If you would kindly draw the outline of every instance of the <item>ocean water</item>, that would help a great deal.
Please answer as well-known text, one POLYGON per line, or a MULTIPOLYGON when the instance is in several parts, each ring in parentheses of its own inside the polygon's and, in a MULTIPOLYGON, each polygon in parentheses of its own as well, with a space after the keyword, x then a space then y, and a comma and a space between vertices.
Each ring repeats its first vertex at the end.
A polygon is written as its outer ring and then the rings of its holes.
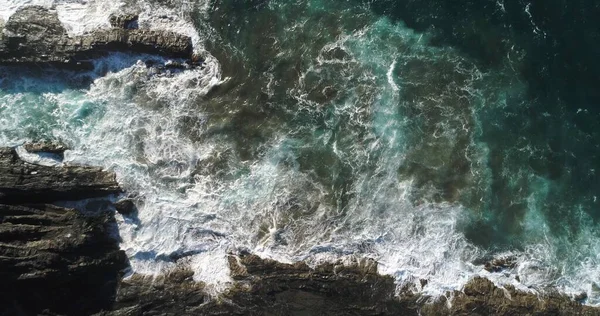
POLYGON ((586 304, 600 305, 600 264, 599 153, 597 76, 598 6, 590 1, 545 3, 538 1, 366 1, 302 0, 124 1, 0 0, 0 16, 6 20, 17 8, 31 3, 53 7, 72 35, 107 25, 108 14, 124 9, 140 12, 140 26, 173 30, 192 36, 196 52, 206 59, 204 67, 175 73, 158 73, 142 61, 158 57, 119 53, 96 61, 96 70, 80 75, 64 71, 0 68, 0 146, 16 146, 31 140, 56 139, 71 145, 64 162, 99 165, 115 172, 127 195, 135 199, 138 211, 134 217, 117 216, 122 248, 130 259, 132 272, 157 275, 181 265, 192 267, 196 278, 218 293, 231 285, 225 256, 243 249, 285 262, 305 260, 312 264, 367 256, 379 261, 379 272, 395 276, 399 290, 403 285, 435 297, 463 286, 472 276, 485 276, 500 285, 509 283, 520 289, 541 293, 554 288, 568 294, 587 293, 586 304), (506 256, 515 257, 516 267, 492 273, 482 269, 485 261, 506 256))

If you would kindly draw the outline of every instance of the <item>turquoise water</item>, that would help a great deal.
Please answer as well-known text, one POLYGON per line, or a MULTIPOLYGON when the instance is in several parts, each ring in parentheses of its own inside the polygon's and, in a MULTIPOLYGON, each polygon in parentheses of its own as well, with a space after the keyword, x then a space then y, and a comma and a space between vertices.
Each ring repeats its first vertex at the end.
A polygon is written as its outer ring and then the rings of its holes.
POLYGON ((598 304, 600 233, 598 222, 595 133, 583 130, 576 119, 590 110, 539 96, 525 70, 531 60, 519 37, 508 36, 494 28, 497 16, 487 22, 466 15, 457 25, 473 20, 479 29, 500 38, 502 55, 488 46, 497 43, 488 37, 483 50, 461 45, 450 34, 471 34, 447 31, 432 15, 410 6, 383 10, 380 2, 298 1, 211 1, 176 16, 193 24, 203 40, 196 44, 209 59, 205 68, 174 74, 158 74, 138 60, 148 56, 117 55, 99 62, 98 70, 81 80, 68 73, 46 72, 41 74, 2 72, 0 86, 0 143, 10 146, 41 138, 59 139, 74 148, 65 155, 68 162, 100 165, 115 171, 125 190, 138 200, 139 218, 119 218, 119 230, 134 270, 154 274, 182 264, 193 266, 196 278, 221 289, 227 286, 226 252, 244 249, 283 261, 307 260, 312 263, 352 256, 371 256, 380 262, 380 271, 397 277, 398 285, 414 284, 415 290, 435 295, 460 287, 475 274, 528 290, 543 290, 553 286, 570 293, 588 292, 587 304, 598 304), (502 256, 515 256, 517 266, 495 274, 483 270, 483 261, 502 256), (186 254, 181 261, 168 260, 172 254, 186 254), (424 288, 418 279, 430 280, 424 288))

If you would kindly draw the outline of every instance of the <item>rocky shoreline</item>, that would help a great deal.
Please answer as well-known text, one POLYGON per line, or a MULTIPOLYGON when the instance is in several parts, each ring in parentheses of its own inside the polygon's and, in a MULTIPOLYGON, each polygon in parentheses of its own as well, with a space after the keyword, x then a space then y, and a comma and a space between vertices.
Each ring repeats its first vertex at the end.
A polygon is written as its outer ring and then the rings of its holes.
POLYGON ((5 24, 0 21, 0 65, 42 65, 79 70, 90 70, 92 66, 91 61, 95 58, 105 56, 111 52, 120 51, 158 55, 170 58, 179 58, 196 62, 192 55, 193 50, 191 37, 168 31, 140 29, 135 28, 137 16, 131 15, 115 16, 111 17, 112 28, 96 30, 90 33, 78 36, 69 36, 65 28, 59 20, 56 12, 40 6, 28 6, 20 9, 11 16, 5 24))
MULTIPOLYGON (((2 282, 0 289, 0 315, 316 315, 600 315, 600 309, 590 307, 561 294, 547 294, 542 297, 519 291, 509 285, 501 289, 485 278, 474 278, 460 291, 454 291, 437 300, 421 295, 413 288, 404 288, 398 296, 393 277, 379 274, 376 261, 366 259, 348 263, 335 262, 312 267, 302 262, 287 264, 260 257, 242 250, 227 256, 232 280, 229 289, 215 297, 204 284, 193 280, 193 272, 181 262, 178 269, 156 277, 136 274, 126 277, 129 267, 127 256, 120 248, 115 213, 119 212, 124 216, 135 216, 134 200, 113 201, 122 192, 114 174, 96 167, 63 165, 59 166, 45 166, 23 161, 15 148, 0 148, 0 274, 2 282), (93 207, 67 207, 85 200, 93 207)), ((192 64, 198 61, 193 57, 191 38, 168 31, 137 29, 137 15, 127 14, 110 17, 111 28, 73 37, 68 35, 55 12, 39 6, 29 6, 19 10, 5 22, 0 21, 0 65, 32 66, 48 66, 82 70, 88 70, 93 59, 118 50, 184 59, 192 64)), ((23 145, 23 149, 32 154, 52 154, 61 158, 67 147, 54 141, 23 145)), ((492 260, 484 266, 489 272, 496 272, 515 264, 509 259, 492 260)), ((422 286, 427 286, 427 280, 421 280, 422 286)))
MULTIPOLYGON (((179 269, 157 277, 138 275, 123 278, 128 268, 127 258, 118 245, 115 223, 115 203, 110 199, 99 199, 93 212, 57 206, 60 199, 74 201, 120 193, 114 174, 93 167, 77 166, 52 167, 35 165, 22 161, 13 148, 0 148, 0 266, 0 274, 5 285, 0 290, 0 314, 5 315, 218 315, 600 315, 600 309, 585 306, 564 295, 550 294, 543 297, 519 291, 512 287, 498 288, 489 279, 474 278, 460 291, 448 292, 446 297, 435 301, 406 288, 397 296, 393 277, 377 273, 377 262, 367 259, 349 263, 330 263, 311 268, 306 263, 285 264, 241 251, 228 257, 233 282, 228 290, 216 297, 210 296, 204 284, 193 280, 193 272, 182 265, 179 269)), ((35 151, 44 145, 26 145, 35 151)))
POLYGON ((127 257, 119 248, 118 241, 112 236, 116 223, 108 203, 101 204, 97 212, 86 214, 74 209, 58 206, 56 202, 62 200, 74 201, 104 196, 120 192, 115 175, 94 167, 78 166, 53 167, 36 165, 21 161, 14 148, 0 148, 0 274, 3 285, 0 289, 0 315, 36 315, 46 311, 50 314, 69 315, 86 315, 91 311, 104 309, 111 305, 123 270, 127 267, 127 257))

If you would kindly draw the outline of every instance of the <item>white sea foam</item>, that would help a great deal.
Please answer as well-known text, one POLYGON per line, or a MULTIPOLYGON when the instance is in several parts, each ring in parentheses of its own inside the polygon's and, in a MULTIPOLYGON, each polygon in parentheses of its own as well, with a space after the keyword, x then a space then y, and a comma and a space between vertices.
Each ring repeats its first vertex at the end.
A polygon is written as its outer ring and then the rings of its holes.
MULTIPOLYGON (((411 180, 398 178, 398 169, 404 160, 403 118, 397 114, 398 92, 408 82, 394 79, 394 71, 401 61, 389 54, 373 55, 371 51, 381 45, 368 37, 370 29, 360 30, 324 47, 323 53, 338 48, 349 54, 353 49, 364 52, 365 56, 350 55, 348 60, 318 58, 316 63, 299 76, 298 88, 290 93, 299 102, 298 110, 319 112, 303 91, 308 72, 320 73, 327 64, 356 66, 362 62, 371 66, 364 74, 345 77, 371 93, 368 99, 373 109, 370 113, 358 106, 362 92, 349 89, 345 102, 331 106, 338 122, 326 122, 334 126, 342 121, 356 128, 364 127, 371 136, 366 144, 356 143, 346 149, 334 142, 334 156, 355 171, 369 163, 376 166, 372 172, 359 175, 348 190, 354 195, 341 210, 327 193, 329 189, 300 170, 294 151, 303 146, 321 146, 336 138, 330 131, 310 144, 303 144, 291 135, 277 134, 267 145, 261 158, 251 162, 233 160, 227 162, 237 177, 224 181, 215 176, 195 173, 199 166, 216 156, 223 155, 230 144, 223 140, 198 139, 206 130, 202 118, 210 114, 203 100, 207 92, 224 82, 219 62, 202 49, 203 36, 196 32, 188 16, 192 4, 183 1, 176 9, 141 1, 128 4, 103 1, 11 1, 0 9, 0 15, 6 18, 20 6, 30 4, 54 6, 71 33, 78 34, 106 24, 108 15, 126 6, 140 12, 140 26, 173 30, 192 36, 197 50, 206 56, 205 67, 165 76, 156 75, 142 62, 135 62, 135 56, 117 54, 99 61, 97 67, 108 67, 108 74, 95 80, 88 90, 67 89, 36 94, 23 91, 12 93, 0 92, 0 141, 4 144, 17 145, 34 138, 28 131, 44 128, 46 134, 68 141, 73 149, 65 153, 65 162, 99 165, 116 172, 120 184, 138 203, 138 218, 127 218, 117 215, 122 247, 130 258, 133 270, 138 273, 159 274, 177 267, 171 258, 176 257, 194 269, 194 279, 208 283, 215 292, 223 291, 231 281, 227 265, 227 253, 244 247, 258 254, 285 262, 307 260, 310 264, 359 257, 372 257, 379 261, 379 271, 394 276, 400 285, 411 284, 424 293, 437 296, 462 287, 472 276, 483 275, 500 284, 512 284, 524 290, 552 284, 570 293, 587 290, 590 304, 600 304, 600 297, 592 291, 593 282, 600 283, 599 257, 590 257, 589 253, 600 253, 600 244, 588 242, 598 238, 582 232, 579 243, 586 253, 569 253, 581 262, 567 277, 556 278, 557 272, 566 269, 556 265, 556 244, 544 239, 523 251, 504 254, 518 257, 516 268, 502 273, 490 273, 471 263, 486 253, 466 240, 461 228, 469 212, 457 203, 415 203, 411 196, 415 185, 411 180), (201 126, 194 126, 198 135, 182 132, 188 116, 201 126), (427 286, 421 287, 419 279, 428 279, 427 286), (297 216, 298 209, 311 211, 297 216), (34 114, 38 120, 28 120, 34 114)), ((400 40, 385 45, 427 45, 422 36, 397 25, 400 40)), ((533 234, 544 236, 544 219, 532 206, 524 221, 533 234)), ((19 150, 20 155, 35 162, 45 162, 19 150)), ((475 96, 479 93, 469 86, 462 87, 475 96)), ((474 81, 483 79, 480 73, 473 73, 474 81)), ((40 82, 24 83, 39 87, 40 82)))
POLYGON ((55 155, 42 153, 31 153, 27 152, 23 146, 18 146, 15 150, 20 159, 24 161, 29 163, 34 164, 45 166, 58 166, 62 165, 62 161, 55 155))

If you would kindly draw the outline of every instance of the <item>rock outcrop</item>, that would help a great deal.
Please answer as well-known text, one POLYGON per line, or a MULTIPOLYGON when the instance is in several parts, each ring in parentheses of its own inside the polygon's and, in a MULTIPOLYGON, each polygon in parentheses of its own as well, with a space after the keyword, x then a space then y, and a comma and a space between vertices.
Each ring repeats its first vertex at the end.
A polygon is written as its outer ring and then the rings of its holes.
POLYGON ((226 296, 237 305, 246 305, 246 311, 256 315, 271 313, 275 315, 309 315, 313 314, 330 315, 416 315, 418 306, 410 299, 403 301, 395 299, 395 286, 393 277, 378 275, 376 262, 372 260, 362 260, 350 264, 330 263, 311 268, 305 263, 286 264, 249 254, 229 257, 229 265, 233 279, 238 283, 226 296))
POLYGON ((90 68, 89 61, 113 51, 127 51, 160 55, 172 58, 181 58, 190 59, 192 54, 192 42, 190 37, 167 31, 136 29, 131 29, 136 20, 136 16, 116 16, 111 19, 111 23, 116 27, 109 29, 97 30, 85 35, 70 37, 59 20, 56 12, 40 6, 30 6, 19 9, 6 22, 0 42, 0 64, 8 65, 21 64, 45 64, 68 68, 90 68))
POLYGON ((42 142, 28 143, 23 146, 26 151, 30 153, 48 153, 63 156, 64 152, 68 150, 68 146, 60 142, 56 141, 40 141, 42 142))
POLYGON ((193 281, 191 270, 179 270, 155 279, 138 275, 122 282, 112 311, 106 311, 100 314, 106 316, 142 315, 155 313, 169 315, 401 315, 405 316, 480 315, 600 315, 600 310, 580 304, 563 295, 552 294, 541 297, 531 293, 520 292, 509 286, 504 289, 496 287, 491 281, 483 278, 475 278, 466 285, 463 291, 448 292, 446 297, 453 297, 450 301, 444 298, 432 302, 431 298, 414 293, 407 287, 396 297, 393 277, 377 274, 377 262, 370 260, 362 260, 351 264, 331 263, 311 268, 304 263, 286 264, 245 253, 229 256, 229 266, 234 282, 231 289, 215 299, 206 294, 204 284, 193 281))
POLYGON ((453 292, 453 299, 446 305, 446 299, 442 299, 434 304, 422 306, 421 315, 482 315, 565 315, 600 315, 600 309, 587 306, 583 306, 567 297, 556 293, 538 296, 534 294, 522 292, 517 290, 511 286, 506 286, 503 288, 498 288, 488 279, 478 277, 473 279, 464 287, 463 291, 457 291, 453 292))
POLYGON ((78 200, 89 197, 101 196, 120 191, 113 174, 105 172, 98 168, 75 166, 58 168, 34 165, 21 161, 13 148, 0 148, 0 279, 2 283, 0 290, 0 315, 37 315, 41 314, 76 315, 87 315, 109 308, 112 304, 122 272, 127 266, 127 259, 114 236, 116 222, 108 204, 97 212, 85 214, 77 210, 48 204, 57 200, 78 200))
POLYGON ((117 201, 114 205, 117 212, 125 216, 130 215, 136 211, 136 207, 134 202, 130 199, 124 199, 117 201))
POLYGON ((133 14, 129 13, 130 14, 113 14, 109 17, 109 21, 112 27, 120 28, 125 29, 137 29, 138 27, 138 20, 139 16, 137 14, 133 14))
MULTIPOLYGON (((160 315, 437 315, 600 315, 600 311, 560 294, 537 295, 518 291, 513 287, 499 288, 485 278, 474 278, 460 291, 449 292, 438 300, 419 294, 410 287, 397 291, 393 277, 378 274, 376 261, 365 259, 343 264, 339 262, 311 267, 303 262, 288 264, 262 258, 244 251, 227 256, 232 280, 229 290, 215 296, 204 284, 193 279, 193 272, 185 266, 185 256, 173 257, 179 268, 158 277, 136 275, 122 279, 128 261, 114 236, 115 226, 114 209, 123 208, 123 212, 136 207, 128 198, 114 205, 107 199, 99 203, 96 212, 85 212, 50 204, 57 200, 76 200, 120 191, 113 175, 97 168, 76 166, 52 167, 34 165, 21 161, 13 148, 0 148, 0 270, 0 315, 96 315, 101 316, 160 315)), ((490 262, 490 267, 510 266, 512 260, 490 262)))
POLYGON ((60 168, 30 164, 21 160, 13 148, 0 148, 0 204, 49 203, 61 200, 77 200, 108 195, 121 191, 113 173, 104 172, 101 168, 82 166, 67 166, 60 168))
POLYGON ((304 263, 286 264, 245 253, 229 256, 229 265, 234 283, 231 289, 216 299, 206 293, 204 285, 193 280, 191 271, 182 269, 155 279, 137 275, 122 282, 113 311, 105 311, 100 315, 141 315, 155 313, 170 315, 416 315, 418 306, 411 300, 399 301, 394 298, 394 282, 393 277, 378 275, 376 261, 364 260, 351 265, 327 264, 312 268, 304 263))
POLYGON ((109 231, 114 223, 114 217, 109 213, 100 214, 93 216, 84 216, 79 211, 45 204, 37 205, 8 205, 0 204, 0 278, 2 282, 0 289, 0 315, 36 315, 46 310, 63 315, 88 315, 106 308, 112 305, 122 270, 127 266, 127 259, 124 253, 119 249, 117 241, 111 237, 109 231))

